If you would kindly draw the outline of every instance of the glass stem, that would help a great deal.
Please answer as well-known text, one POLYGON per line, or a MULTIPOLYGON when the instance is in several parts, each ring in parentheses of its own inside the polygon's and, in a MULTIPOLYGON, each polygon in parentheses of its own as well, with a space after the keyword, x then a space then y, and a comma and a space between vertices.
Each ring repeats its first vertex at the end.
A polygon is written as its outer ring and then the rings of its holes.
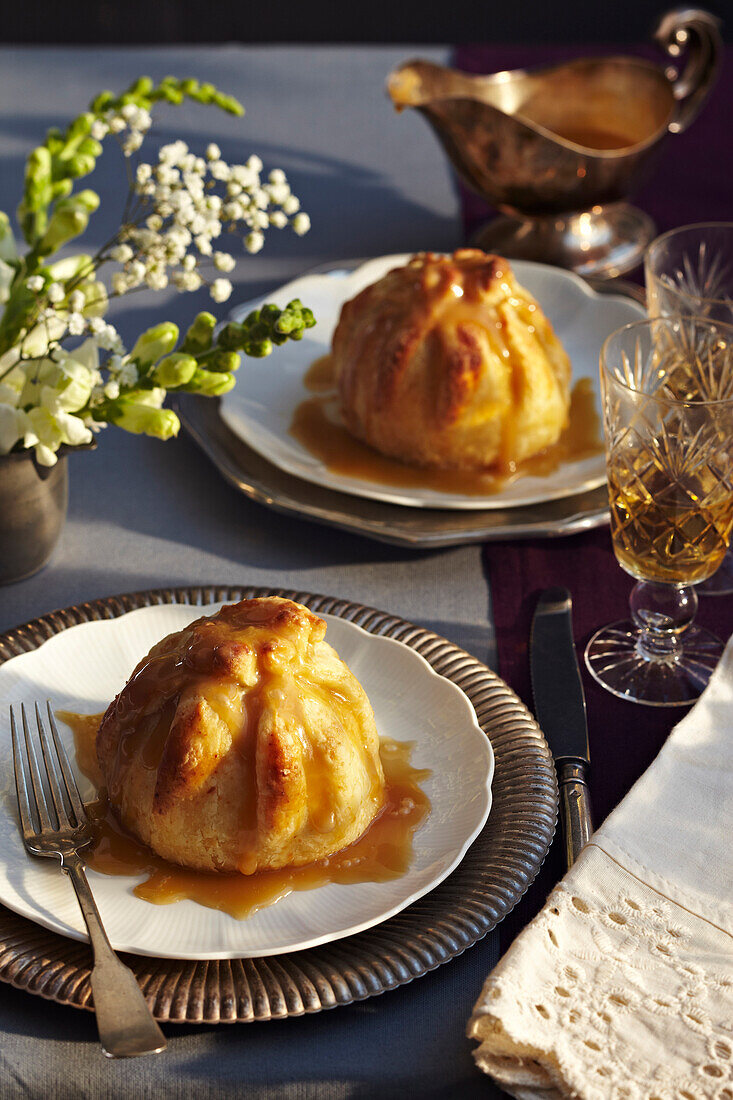
POLYGON ((650 581, 640 581, 635 585, 630 598, 631 615, 639 633, 636 650, 647 660, 662 661, 676 661, 682 650, 685 633, 695 618, 698 605, 697 595, 694 586, 650 581))

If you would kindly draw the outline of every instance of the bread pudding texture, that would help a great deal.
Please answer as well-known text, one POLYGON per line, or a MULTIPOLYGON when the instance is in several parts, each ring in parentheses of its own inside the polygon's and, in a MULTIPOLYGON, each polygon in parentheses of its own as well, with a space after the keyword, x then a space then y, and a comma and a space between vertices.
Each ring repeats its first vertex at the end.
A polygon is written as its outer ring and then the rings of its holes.
POLYGON ((350 432, 379 451, 407 463, 431 467, 507 471, 556 442, 568 422, 570 362, 540 306, 516 281, 507 260, 472 249, 461 249, 449 257, 423 252, 389 273, 344 304, 333 338, 332 352, 337 375, 341 415, 350 432))
POLYGON ((161 640, 139 664, 105 714, 97 736, 97 753, 112 805, 123 825, 163 858, 192 869, 245 873, 306 864, 329 856, 357 840, 378 813, 384 803, 384 779, 373 712, 362 686, 325 639, 326 623, 303 606, 286 599, 267 596, 230 605, 161 640))

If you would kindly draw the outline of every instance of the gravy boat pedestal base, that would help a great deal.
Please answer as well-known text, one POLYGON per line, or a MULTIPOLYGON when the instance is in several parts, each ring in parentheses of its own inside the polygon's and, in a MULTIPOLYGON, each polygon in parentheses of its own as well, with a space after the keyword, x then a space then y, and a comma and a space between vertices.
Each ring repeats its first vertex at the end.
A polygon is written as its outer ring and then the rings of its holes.
POLYGON ((487 222, 472 235, 471 244, 484 250, 514 259, 534 260, 571 270, 584 277, 613 278, 638 266, 647 247, 656 235, 655 223, 647 214, 627 203, 614 203, 571 214, 528 218, 502 216, 487 222))

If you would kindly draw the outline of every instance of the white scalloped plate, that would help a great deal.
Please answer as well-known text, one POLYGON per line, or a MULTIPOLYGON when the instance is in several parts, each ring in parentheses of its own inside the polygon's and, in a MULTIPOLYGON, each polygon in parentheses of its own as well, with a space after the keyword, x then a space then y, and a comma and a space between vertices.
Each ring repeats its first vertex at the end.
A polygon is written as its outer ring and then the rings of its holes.
MULTIPOLYGON (((266 299, 235 308, 230 315, 237 321, 267 300, 282 306, 297 296, 314 311, 318 323, 298 342, 285 344, 266 360, 244 360, 236 387, 221 399, 220 414, 229 428, 257 452, 282 470, 313 483, 357 496, 414 507, 480 510, 524 506, 569 496, 600 486, 605 482, 605 455, 566 463, 546 477, 528 476, 517 480, 495 495, 479 497, 419 488, 387 486, 334 473, 288 433, 294 410, 307 394, 302 380, 313 360, 328 353, 342 304, 393 268, 409 260, 408 254, 374 258, 353 270, 306 275, 269 294, 266 299)), ((600 347, 609 333, 646 315, 642 306, 626 297, 597 293, 577 275, 551 266, 525 261, 511 261, 517 280, 533 294, 550 320, 572 363, 572 384, 585 377, 597 382, 600 347)), ((596 402, 599 418, 601 413, 596 384, 596 402)))
MULTIPOLYGON (((459 863, 488 818, 494 762, 490 742, 478 724, 470 701, 455 684, 436 673, 419 654, 396 640, 372 635, 350 622, 326 614, 327 638, 360 680, 372 702, 380 735, 414 743, 413 765, 433 771, 423 785, 433 807, 414 838, 414 861, 405 875, 389 882, 329 886, 293 893, 244 921, 186 900, 160 907, 136 898, 131 891, 138 878, 88 874, 109 937, 116 949, 166 958, 206 959, 266 956, 317 945, 361 931, 383 921, 436 887, 459 863)), ((221 605, 198 608, 180 604, 145 607, 111 620, 83 623, 57 634, 37 649, 0 665, 0 902, 24 916, 73 939, 87 939, 72 887, 56 864, 27 856, 19 836, 8 713, 9 704, 49 698, 54 708, 94 714, 105 709, 138 662, 158 639, 221 605)), ((60 726, 73 758, 73 741, 69 730, 60 726)), ((83 797, 91 797, 91 786, 79 777, 83 797)))

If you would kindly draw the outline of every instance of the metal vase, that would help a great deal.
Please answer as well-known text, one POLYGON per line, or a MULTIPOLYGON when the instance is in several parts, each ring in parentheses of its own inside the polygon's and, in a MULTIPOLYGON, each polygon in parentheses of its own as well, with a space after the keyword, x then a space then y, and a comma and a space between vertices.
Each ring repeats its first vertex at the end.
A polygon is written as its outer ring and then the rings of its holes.
POLYGON ((66 455, 62 455, 53 467, 45 467, 38 464, 32 451, 22 451, 0 457, 0 584, 5 584, 25 578, 37 572, 48 560, 60 536, 66 517, 68 501, 68 472, 66 455))

